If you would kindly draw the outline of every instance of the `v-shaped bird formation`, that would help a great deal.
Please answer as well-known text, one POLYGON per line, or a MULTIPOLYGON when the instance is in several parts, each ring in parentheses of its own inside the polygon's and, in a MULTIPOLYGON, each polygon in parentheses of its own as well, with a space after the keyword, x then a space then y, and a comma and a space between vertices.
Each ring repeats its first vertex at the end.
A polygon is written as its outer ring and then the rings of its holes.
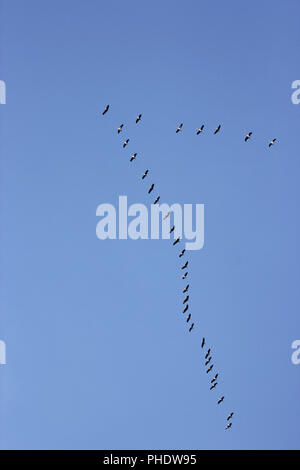
MULTIPOLYGON (((211 348, 209 347, 205 351, 206 340, 203 336, 200 349, 204 351, 204 369, 209 378, 209 389, 213 394, 215 389, 220 389, 219 380, 219 372, 216 372, 213 377, 210 375, 214 369, 213 357, 211 353, 211 348)), ((183 314, 187 314, 185 319, 187 326, 189 334, 195 329, 195 323, 192 319, 192 314, 189 309, 190 295, 190 283, 187 283, 183 289, 182 293, 185 295, 183 299, 183 314)), ((185 280, 189 273, 187 269, 189 265, 189 260, 186 260, 180 267, 180 271, 184 271, 182 276, 182 280, 185 280)), ((232 418, 234 413, 230 412, 227 416, 225 429, 227 430, 232 427, 232 418)), ((216 401, 218 405, 221 405, 225 399, 225 395, 218 394, 216 401)), ((151 182, 147 190, 149 196, 154 191, 155 183, 151 182)), ((152 173, 147 168, 141 176, 142 180, 149 177, 148 175, 152 173)), ((196 130, 196 135, 199 135, 204 132, 204 123, 196 130)), ((180 123, 175 130, 176 134, 179 134, 183 129, 183 123, 180 123)), ((177 257, 181 258, 185 255, 186 251, 182 246, 177 257)), ((221 124, 218 124, 212 133, 215 135, 219 133, 221 129, 221 124)), ((252 137, 253 132, 250 130, 243 140, 246 142, 252 137)), ((181 241, 180 237, 175 238, 174 235, 173 247, 177 246, 181 241)), ((138 114, 134 123, 138 124, 141 120, 143 114, 138 114)), ((117 133, 120 134, 123 130, 125 124, 121 124, 117 129, 117 133)), ((129 159, 132 163, 136 158, 138 153, 133 153, 129 159)), ((160 199, 160 195, 156 195, 153 201, 153 204, 157 204, 160 199)), ((128 137, 122 144, 124 149, 128 144, 130 139, 128 137)), ((102 116, 106 114, 110 108, 108 104, 102 113, 102 116)), ((273 146, 277 139, 273 138, 268 145, 269 147, 273 146)), ((170 216, 170 211, 163 215, 164 220, 170 216)), ((170 234, 174 232, 175 234, 175 225, 173 225, 170 230, 170 234)))

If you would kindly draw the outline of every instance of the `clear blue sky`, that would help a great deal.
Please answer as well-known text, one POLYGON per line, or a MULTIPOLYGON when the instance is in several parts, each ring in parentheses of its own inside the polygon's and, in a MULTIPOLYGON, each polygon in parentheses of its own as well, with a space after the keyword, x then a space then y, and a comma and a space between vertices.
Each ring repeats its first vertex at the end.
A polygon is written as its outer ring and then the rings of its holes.
POLYGON ((7 344, 7 364, 0 367, 0 447, 6 449, 80 448, 85 449, 157 449, 300 448, 300 367, 291 363, 291 342, 300 338, 299 299, 299 229, 299 121, 300 105, 291 104, 291 83, 299 78, 300 8, 299 1, 188 1, 140 2, 1 0, 1 79, 7 82, 7 105, 0 105, 1 131, 1 300, 0 338, 7 344), (101 241, 96 238, 96 207, 101 203, 116 203, 119 195, 127 195, 129 203, 150 203, 139 175, 149 167, 164 203, 205 203, 205 249, 190 253, 191 310, 198 327, 189 335, 182 314, 180 263, 168 241, 101 241), (210 393, 199 344, 204 334, 212 350, 216 370, 220 372, 219 388, 210 393), (127 152, 122 149, 115 129, 124 121, 131 142, 127 152), (225 433, 224 419, 229 411, 235 410, 233 428, 225 433), (133 150, 140 154, 133 166, 127 158, 133 150), (246 145, 242 138, 251 129, 254 137, 246 145), (112 109, 103 119, 100 113, 108 102, 112 109), (205 123, 204 134, 196 138, 195 129, 205 123), (219 408, 215 398, 224 393, 226 400, 219 408), (184 131, 177 136, 174 128, 183 121, 184 131), (141 111, 144 119, 135 127, 135 116, 141 111), (275 136, 279 142, 269 150, 267 143, 275 136), (222 130, 216 137, 211 132, 221 122, 222 130))

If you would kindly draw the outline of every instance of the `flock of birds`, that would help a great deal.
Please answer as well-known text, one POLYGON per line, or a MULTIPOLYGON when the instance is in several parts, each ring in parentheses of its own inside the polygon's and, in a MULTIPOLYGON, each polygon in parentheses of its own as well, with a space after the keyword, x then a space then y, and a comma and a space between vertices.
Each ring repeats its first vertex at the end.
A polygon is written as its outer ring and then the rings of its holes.
MULTIPOLYGON (((190 332, 194 329, 195 325, 194 321, 192 321, 192 315, 189 311, 189 301, 190 297, 189 292, 190 285, 188 282, 182 291, 185 296, 183 300, 183 314, 186 314, 186 322, 188 325, 188 331, 190 332)), ((204 362, 206 370, 206 374, 210 374, 214 367, 212 361, 211 348, 208 348, 204 356, 204 362)), ((217 372, 210 381, 210 391, 213 391, 218 385, 218 381, 219 373, 217 372)), ((189 261, 187 259, 181 267, 181 271, 184 271, 182 275, 182 280, 186 279, 189 273, 188 269, 189 261)), ((232 419, 234 412, 231 412, 226 419, 226 430, 232 428, 232 419)), ((140 178, 143 180, 149 175, 149 169, 146 169, 140 178)), ((217 399, 217 404, 221 405, 225 398, 224 394, 217 399)), ((132 163, 136 158, 138 153, 133 153, 129 159, 132 163)), ((117 133, 119 134, 123 131, 124 124, 122 124, 117 128, 117 133)), ((123 148, 126 148, 130 140, 128 137, 122 144, 123 148)), ((148 194, 151 194, 154 189, 154 183, 151 184, 148 190, 148 194)), ((136 125, 142 120, 142 114, 139 114, 136 119, 136 125)), ((178 255, 181 259, 185 254, 186 250, 182 249, 178 255)), ((182 130, 183 124, 182 122, 176 129, 177 134, 182 130)), ((173 241, 173 246, 176 246, 180 241, 180 236, 173 241)), ((157 195, 152 204, 157 204, 161 197, 157 195)), ((206 344, 206 339, 202 338, 201 348, 203 349, 206 344)), ((197 136, 204 130, 204 124, 197 131, 197 136)), ((105 115, 109 109, 109 105, 107 105, 101 115, 105 115)), ((218 125, 213 134, 219 133, 221 125, 218 125)), ((167 212, 162 219, 166 220, 170 215, 170 212, 167 212)), ((252 133, 251 131, 245 138, 245 142, 251 137, 252 133)), ((269 147, 275 143, 276 139, 274 139, 269 143, 269 147)), ((170 230, 170 235, 175 229, 175 225, 173 225, 170 230)))

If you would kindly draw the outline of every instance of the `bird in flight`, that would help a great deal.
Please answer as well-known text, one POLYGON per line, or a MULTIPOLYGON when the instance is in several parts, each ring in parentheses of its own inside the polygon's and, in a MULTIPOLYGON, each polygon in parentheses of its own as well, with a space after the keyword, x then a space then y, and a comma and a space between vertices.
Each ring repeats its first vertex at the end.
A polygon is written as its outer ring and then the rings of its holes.
POLYGON ((182 270, 186 268, 188 265, 188 261, 186 261, 186 262, 181 268, 182 270))
POLYGON ((109 106, 108 104, 102 113, 102 115, 104 115, 108 112, 109 108, 109 106))
POLYGON ((207 370, 206 373, 208 373, 212 370, 213 366, 212 364, 207 370))
POLYGON ((191 332, 194 326, 194 323, 192 323, 189 329, 189 332, 191 332))
POLYGON ((187 271, 182 277, 183 280, 187 277, 188 273, 187 271))
POLYGON ((198 135, 203 131, 204 127, 204 125, 203 125, 197 130, 196 134, 198 135))
POLYGON ((170 212, 169 212, 164 216, 164 220, 168 218, 170 214, 170 212))
POLYGON ((136 123, 137 123, 141 120, 142 114, 139 114, 137 118, 136 119, 136 123))
POLYGON ((153 182, 148 191, 149 195, 152 191, 154 187, 154 186, 153 182))
POLYGON ((189 295, 187 295, 183 302, 184 305, 189 299, 189 295))
POLYGON ((157 204, 159 202, 160 198, 160 196, 159 196, 155 199, 154 204, 157 204))
POLYGON ((118 131, 117 129, 118 134, 122 131, 124 124, 121 124, 118 129, 118 131))
POLYGON ((209 348, 205 356, 205 359, 207 359, 210 353, 211 349, 209 348))
POLYGON ((217 386, 217 382, 215 382, 210 388, 210 390, 212 390, 217 386))
POLYGON ((184 309, 183 312, 184 313, 188 310, 189 306, 188 304, 187 304, 184 309))
POLYGON ((149 170, 147 169, 142 176, 142 180, 143 179, 148 175, 149 170))
POLYGON ((244 138, 245 142, 247 142, 247 140, 249 140, 252 134, 252 132, 250 132, 245 136, 245 140, 244 138))
POLYGON ((177 244, 180 240, 179 236, 173 243, 173 246, 177 244))
POLYGON ((270 148, 273 144, 274 146, 274 144, 277 139, 275 138, 271 140, 269 144, 269 146, 270 148))
POLYGON ((210 362, 212 358, 211 355, 205 363, 205 366, 207 366, 210 362))
POLYGON ((134 159, 135 161, 135 159, 137 155, 137 153, 135 153, 131 156, 130 161, 131 163, 134 159))
POLYGON ((216 381, 219 374, 217 373, 213 379, 212 378, 211 383, 214 383, 216 381))
POLYGON ((179 255, 179 257, 182 257, 185 252, 185 249, 183 249, 179 255))
POLYGON ((227 418, 227 421, 229 421, 232 417, 234 413, 232 411, 227 418))
POLYGON ((175 229, 175 225, 173 225, 172 228, 171 228, 169 233, 171 234, 175 229))
POLYGON ((205 338, 203 337, 202 341, 201 348, 203 348, 205 344, 205 338))
POLYGON ((218 400, 218 404, 221 404, 224 400, 225 397, 223 396, 218 400))
POLYGON ((182 123, 177 127, 176 132, 177 133, 179 133, 181 130, 183 126, 183 123, 182 123))
POLYGON ((216 129, 215 128, 214 134, 217 134, 220 130, 221 126, 220 123, 216 129))
POLYGON ((232 426, 232 422, 231 422, 226 426, 226 430, 230 428, 232 426))
POLYGON ((188 323, 191 317, 191 314, 189 314, 186 320, 187 324, 188 323))
POLYGON ((189 288, 189 284, 184 288, 183 293, 186 293, 189 288))
POLYGON ((123 148, 124 148, 128 145, 129 139, 127 139, 123 144, 123 148))

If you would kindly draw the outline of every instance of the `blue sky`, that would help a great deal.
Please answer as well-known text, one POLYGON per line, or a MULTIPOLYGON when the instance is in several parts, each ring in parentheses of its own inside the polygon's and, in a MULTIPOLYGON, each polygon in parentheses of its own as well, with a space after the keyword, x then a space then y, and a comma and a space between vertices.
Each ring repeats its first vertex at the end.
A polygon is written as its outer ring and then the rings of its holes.
POLYGON ((0 79, 7 83, 7 104, 0 106, 1 134, 1 298, 0 338, 7 343, 7 364, 0 366, 0 447, 4 449, 262 449, 299 449, 300 367, 291 363, 291 343, 300 337, 299 302, 299 195, 299 106, 291 103, 291 83, 300 78, 299 55, 299 1, 210 2, 194 1, 137 2, 2 0, 0 6, 1 46, 0 79), (96 236, 96 207, 102 203, 116 204, 119 195, 128 195, 128 203, 151 203, 140 175, 148 167, 164 203, 205 203, 205 247, 190 254, 190 307, 197 327, 189 335, 182 313, 182 284, 179 259, 167 240, 99 240, 96 236), (200 345, 203 334, 208 340, 220 378, 218 387, 210 393, 200 345), (124 121, 131 145, 124 151, 115 129, 124 121), (235 413, 232 430, 224 432, 225 417, 232 409, 235 413), (135 150, 140 157, 131 166, 127 157, 135 150), (196 138, 195 130, 204 122, 205 132, 196 138), (112 107, 104 119, 101 114, 107 102, 112 107), (181 135, 174 134, 179 122, 185 123, 181 135), (269 150, 267 143, 275 136, 279 142, 269 150), (225 394, 223 406, 216 406, 216 398, 225 394), (245 144, 243 137, 252 129, 253 137, 245 144), (216 137, 212 132, 220 122, 223 128, 216 137), (143 120, 135 126, 136 114, 143 113, 143 120))

